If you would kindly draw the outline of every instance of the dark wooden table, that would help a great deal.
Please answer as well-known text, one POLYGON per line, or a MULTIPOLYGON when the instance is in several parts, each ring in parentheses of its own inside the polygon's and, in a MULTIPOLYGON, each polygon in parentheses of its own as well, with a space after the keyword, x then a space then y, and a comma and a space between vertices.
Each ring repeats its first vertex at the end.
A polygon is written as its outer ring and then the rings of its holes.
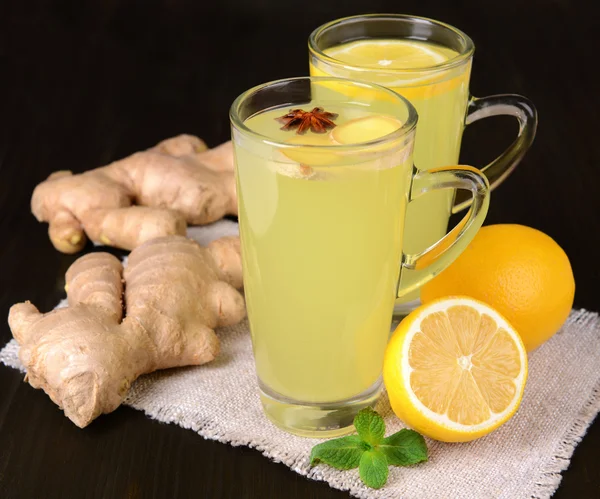
MULTIPOLYGON (((327 20, 356 13, 399 10, 441 19, 468 32, 477 44, 471 90, 476 96, 513 91, 529 96, 539 108, 540 124, 537 140, 522 164, 493 197, 487 223, 512 222, 533 226, 553 236, 570 256, 577 283, 575 306, 600 310, 598 297, 600 233, 597 220, 600 209, 600 89, 592 68, 600 39, 597 23, 582 2, 559 0, 485 2, 434 0, 339 2, 294 2, 282 0, 118 1, 77 2, 4 0, 0 5, 0 314, 5 318, 10 304, 29 299, 48 312, 62 295, 64 271, 75 258, 57 253, 47 240, 46 227, 37 223, 28 211, 32 187, 54 170, 67 169, 79 172, 148 147, 162 139, 183 132, 197 134, 213 146, 229 138, 228 107, 235 96, 256 83, 307 73, 307 36, 313 28, 327 20)), ((148 420, 142 413, 123 407, 81 431, 68 421, 44 393, 24 384, 20 373, 0 365, 0 498, 199 498, 340 498, 348 495, 307 479, 247 448, 236 448, 205 440, 188 430, 148 420)), ((555 498, 600 498, 600 423, 596 422, 578 447, 555 498)), ((462 162, 481 165, 499 153, 515 133, 515 123, 501 118, 475 124, 465 133, 462 162)), ((0 323, 0 345, 11 337, 4 319, 0 323)))

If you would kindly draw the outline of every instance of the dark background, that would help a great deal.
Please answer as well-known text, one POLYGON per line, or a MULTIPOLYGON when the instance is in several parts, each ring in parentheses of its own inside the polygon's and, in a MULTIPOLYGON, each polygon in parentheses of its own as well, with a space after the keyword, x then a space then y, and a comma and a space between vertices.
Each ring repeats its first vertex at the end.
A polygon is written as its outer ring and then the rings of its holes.
MULTIPOLYGON (((6 317, 10 305, 30 298, 43 312, 51 309, 62 295, 64 272, 75 257, 60 254, 49 245, 45 226, 38 224, 28 210, 32 187, 56 169, 83 171, 148 147, 169 136, 185 132, 201 136, 212 146, 229 139, 228 106, 239 93, 254 85, 277 78, 307 74, 307 36, 316 26, 340 16, 371 12, 400 12, 437 18, 468 32, 477 46, 471 88, 475 96, 506 92, 522 93, 535 101, 540 119, 537 140, 521 165, 493 196, 487 223, 512 222, 533 226, 551 235, 569 254, 577 282, 575 306, 599 311, 597 284, 599 280, 597 215, 600 211, 600 132, 598 84, 590 69, 600 42, 597 19, 583 2, 556 0, 491 2, 435 0, 341 2, 276 0, 120 1, 75 2, 3 0, 0 4, 0 317, 6 317)), ((191 431, 150 421, 143 414, 123 407, 81 431, 68 421, 44 394, 22 383, 22 374, 0 365, 0 498, 56 497, 159 498, 215 497, 250 498, 340 498, 348 495, 306 479, 250 450, 203 440, 191 431)), ((595 424, 578 448, 555 498, 600 498, 600 423, 595 424)), ((510 118, 494 118, 472 125, 465 133, 462 162, 481 165, 493 158, 511 141, 517 126, 510 118)), ((0 323, 0 345, 11 337, 4 318, 0 323)))

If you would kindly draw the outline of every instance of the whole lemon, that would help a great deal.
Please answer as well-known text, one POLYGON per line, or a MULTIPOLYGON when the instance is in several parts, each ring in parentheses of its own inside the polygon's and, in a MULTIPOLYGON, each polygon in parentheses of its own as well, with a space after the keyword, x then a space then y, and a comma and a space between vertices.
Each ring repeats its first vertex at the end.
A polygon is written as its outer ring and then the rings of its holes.
POLYGON ((574 301, 575 283, 570 262, 564 250, 549 236, 533 228, 511 224, 500 224, 483 227, 462 254, 445 270, 421 288, 421 301, 425 304, 435 299, 455 295, 463 295, 472 297, 490 305, 503 315, 518 330, 528 352, 535 349, 557 332, 568 317, 574 301))

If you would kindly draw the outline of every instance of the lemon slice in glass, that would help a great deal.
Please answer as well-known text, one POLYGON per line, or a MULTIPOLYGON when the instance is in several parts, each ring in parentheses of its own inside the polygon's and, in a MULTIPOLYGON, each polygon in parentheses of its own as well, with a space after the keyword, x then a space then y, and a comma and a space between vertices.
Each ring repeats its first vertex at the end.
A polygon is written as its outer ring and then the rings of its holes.
POLYGON ((286 141, 286 143, 299 146, 287 149, 282 149, 283 153, 289 158, 301 165, 311 166, 321 166, 336 163, 340 158, 336 153, 313 147, 309 147, 303 148, 302 145, 315 146, 332 146, 336 144, 329 133, 317 134, 309 132, 303 135, 297 135, 286 141))
MULTIPOLYGON (((324 49, 324 53, 342 64, 342 67, 328 66, 326 62, 321 65, 311 64, 311 76, 337 76, 345 78, 359 78, 385 86, 396 91, 411 101, 425 99, 449 91, 459 85, 468 86, 469 73, 467 64, 452 70, 442 68, 444 64, 458 57, 459 53, 452 49, 441 45, 416 40, 398 39, 364 39, 324 49), (347 66, 367 70, 358 74, 347 66)), ((378 96, 373 100, 390 100, 383 96, 378 96)), ((342 92, 351 95, 355 93, 341 88, 342 92)), ((331 83, 332 89, 335 84, 331 83)))
POLYGON ((372 115, 351 120, 334 128, 331 132, 331 136, 337 143, 345 145, 365 143, 384 137, 397 130, 402 126, 402 123, 398 120, 389 116, 381 115, 372 115))
POLYGON ((370 39, 356 41, 330 48, 325 51, 327 55, 338 60, 351 65, 365 68, 392 69, 414 69, 427 68, 441 64, 457 56, 457 52, 449 48, 434 44, 420 41, 398 39, 394 40, 378 40, 370 39))

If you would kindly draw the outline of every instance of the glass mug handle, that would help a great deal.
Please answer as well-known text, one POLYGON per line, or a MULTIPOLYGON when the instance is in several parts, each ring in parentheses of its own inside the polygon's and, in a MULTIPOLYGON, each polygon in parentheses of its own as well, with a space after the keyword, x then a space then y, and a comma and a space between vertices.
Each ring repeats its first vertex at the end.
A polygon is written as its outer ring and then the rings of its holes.
POLYGON ((484 222, 488 210, 490 197, 490 188, 487 178, 478 169, 468 166, 456 166, 433 169, 426 171, 420 171, 414 175, 409 198, 409 202, 431 191, 446 189, 463 189, 471 192, 470 209, 460 222, 448 233, 442 238, 423 252, 412 254, 402 254, 402 269, 419 270, 427 268, 429 272, 421 277, 418 281, 398 290, 397 296, 401 298, 405 295, 417 289, 438 274, 457 258, 471 241, 484 222))
MULTIPOLYGON (((466 126, 486 117, 503 115, 516 117, 519 125, 518 135, 514 142, 496 159, 481 169, 486 175, 492 190, 502 183, 520 162, 533 142, 536 132, 538 120, 536 108, 530 100, 525 97, 514 94, 502 94, 479 98, 471 97, 468 106, 468 113, 466 119, 466 126)), ((457 213, 470 205, 472 200, 468 199, 457 203, 453 206, 452 213, 457 213)))

